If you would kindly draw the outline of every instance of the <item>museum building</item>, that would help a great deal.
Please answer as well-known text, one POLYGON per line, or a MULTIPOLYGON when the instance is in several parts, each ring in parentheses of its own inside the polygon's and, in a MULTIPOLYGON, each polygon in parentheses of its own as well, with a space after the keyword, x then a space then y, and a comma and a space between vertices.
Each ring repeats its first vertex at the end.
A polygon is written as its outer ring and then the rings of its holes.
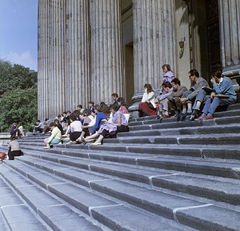
POLYGON ((200 75, 209 81, 211 67, 216 64, 222 64, 224 75, 231 78, 236 92, 239 92, 240 66, 240 0, 234 0, 89 0, 39 0, 38 29, 38 116, 40 120, 46 117, 53 117, 67 110, 75 110, 78 104, 82 104, 85 109, 90 101, 112 103, 111 93, 117 93, 125 98, 131 110, 137 110, 137 103, 141 100, 144 83, 150 83, 154 89, 158 89, 163 77, 162 64, 169 64, 176 77, 180 79, 183 85, 190 87, 188 75, 190 69, 195 68, 199 71, 200 75))

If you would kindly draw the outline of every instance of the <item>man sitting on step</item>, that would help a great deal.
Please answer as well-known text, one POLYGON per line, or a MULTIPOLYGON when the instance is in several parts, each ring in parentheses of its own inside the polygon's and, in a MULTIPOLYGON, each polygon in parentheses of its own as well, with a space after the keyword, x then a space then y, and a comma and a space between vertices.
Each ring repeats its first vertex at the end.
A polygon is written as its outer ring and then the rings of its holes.
POLYGON ((175 113, 175 117, 179 117, 181 111, 181 107, 182 105, 180 99, 182 97, 183 93, 187 91, 188 90, 185 86, 181 86, 181 83, 179 79, 178 78, 174 78, 171 82, 173 91, 172 90, 172 94, 167 97, 168 99, 168 106, 170 111, 174 111, 175 113))
POLYGON ((195 120, 204 120, 213 119, 213 115, 218 106, 227 106, 235 103, 236 101, 236 94, 233 87, 230 82, 227 78, 223 78, 222 73, 222 67, 218 65, 217 65, 212 68, 211 73, 212 78, 211 81, 213 83, 213 87, 215 91, 216 92, 212 92, 210 98, 208 98, 202 111, 202 116, 195 120))
POLYGON ((188 72, 189 74, 189 78, 191 82, 191 87, 189 91, 185 91, 182 96, 181 100, 182 106, 183 104, 183 109, 181 115, 183 120, 187 115, 192 115, 191 118, 190 118, 192 121, 192 116, 195 118, 195 117, 200 110, 201 105, 206 99, 206 92, 201 88, 205 87, 209 87, 208 83, 204 78, 200 77, 198 71, 195 69, 193 69, 188 72), (194 103, 193 108, 192 105, 193 101, 194 103), (192 110, 192 109, 194 109, 193 113, 192 110), (188 110, 187 108, 188 105, 188 110))

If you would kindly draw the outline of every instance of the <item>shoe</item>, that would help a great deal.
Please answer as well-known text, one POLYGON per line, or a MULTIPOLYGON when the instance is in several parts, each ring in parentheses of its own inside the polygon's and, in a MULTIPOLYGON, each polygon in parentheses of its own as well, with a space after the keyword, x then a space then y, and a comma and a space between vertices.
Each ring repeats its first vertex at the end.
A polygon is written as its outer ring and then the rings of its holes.
POLYGON ((64 138, 63 140, 68 141, 66 140, 70 140, 70 138, 64 138))
POLYGON ((165 115, 161 118, 170 118, 170 116, 169 115, 165 115))
POLYGON ((81 137, 80 137, 75 141, 79 144, 82 143, 81 137))
POLYGON ((42 149, 50 149, 50 147, 45 147, 42 149))
POLYGON ((68 136, 64 134, 63 136, 62 134, 62 137, 66 137, 68 136))
POLYGON ((99 142, 95 143, 97 142, 90 144, 95 146, 96 145, 101 145, 101 143, 97 143, 99 142))
POLYGON ((206 118, 201 116, 195 119, 196 121, 200 120, 204 120, 202 119, 206 118))
POLYGON ((200 110, 195 109, 189 119, 191 121, 193 121, 200 116, 200 110))
POLYGON ((212 116, 207 116, 203 118, 203 120, 207 120, 214 119, 214 117, 212 116))

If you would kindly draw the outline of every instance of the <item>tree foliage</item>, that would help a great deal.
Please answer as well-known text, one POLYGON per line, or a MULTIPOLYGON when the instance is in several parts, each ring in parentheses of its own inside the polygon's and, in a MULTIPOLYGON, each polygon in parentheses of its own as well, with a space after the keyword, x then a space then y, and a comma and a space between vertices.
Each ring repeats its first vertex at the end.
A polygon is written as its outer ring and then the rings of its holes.
POLYGON ((37 84, 36 86, 37 78, 37 72, 29 73, 29 68, 25 68, 24 66, 16 64, 12 66, 9 62, 3 61, 0 60, 0 116, 0 126, 1 132, 9 132, 10 128, 13 123, 18 123, 18 125, 24 125, 26 130, 29 130, 32 124, 36 121, 37 117, 37 84))
POLYGON ((3 97, 0 100, 1 109, 0 112, 0 127, 2 131, 9 131, 9 129, 13 123, 18 123, 18 125, 24 125, 25 129, 29 130, 31 126, 31 124, 34 124, 36 120, 37 116, 37 88, 35 87, 30 87, 32 88, 22 89, 18 88, 10 90, 4 93, 3 97))
POLYGON ((29 73, 29 68, 25 68, 25 67, 21 65, 15 64, 12 66, 9 62, 0 60, 0 95, 4 94, 6 91, 12 88, 16 88, 19 87, 20 89, 24 89, 29 88, 33 86, 37 83, 37 72, 29 73))

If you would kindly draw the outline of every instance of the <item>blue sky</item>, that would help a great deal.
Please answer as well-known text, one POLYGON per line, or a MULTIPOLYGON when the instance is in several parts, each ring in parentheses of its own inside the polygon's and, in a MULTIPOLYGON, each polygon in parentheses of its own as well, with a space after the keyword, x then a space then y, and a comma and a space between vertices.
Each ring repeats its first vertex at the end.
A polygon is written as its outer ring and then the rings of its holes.
POLYGON ((37 22, 38 18, 38 0, 0 0, 0 59, 9 61, 13 64, 20 64, 33 70, 37 71, 37 32, 38 26, 37 22))

